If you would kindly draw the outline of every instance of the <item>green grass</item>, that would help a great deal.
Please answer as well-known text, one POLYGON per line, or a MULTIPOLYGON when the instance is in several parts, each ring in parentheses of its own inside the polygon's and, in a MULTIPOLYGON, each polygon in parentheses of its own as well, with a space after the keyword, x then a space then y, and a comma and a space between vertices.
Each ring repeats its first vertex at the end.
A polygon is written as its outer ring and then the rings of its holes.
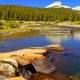
POLYGON ((43 29, 43 28, 48 28, 49 26, 47 26, 47 22, 42 22, 42 23, 41 22, 36 22, 36 21, 5 21, 5 20, 2 20, 0 21, 0 32, 13 32, 13 31, 21 31, 22 30, 23 31, 23 30, 26 30, 27 31, 35 30, 36 28, 42 28, 43 29), (23 28, 21 26, 25 26, 26 25, 27 27, 23 28), (34 25, 37 24, 37 23, 40 24, 40 25, 34 25), (41 26, 41 25, 43 25, 41 26), (44 23, 44 24, 43 23, 44 23))
MULTIPOLYGON (((43 22, 45 21, 40 22, 32 21, 10 21, 0 20, 0 32, 11 32, 22 31, 26 30, 27 31, 35 30, 37 28, 44 29, 42 28, 47 28, 51 27, 49 28, 58 27, 58 25, 56 23, 52 22, 50 22, 54 24, 50 24, 49 22, 43 22), (20 26, 24 26, 25 25, 28 27, 23 28, 20 26), (37 23, 41 25, 36 25, 34 24, 38 24, 37 23)), ((62 22, 63 25, 67 24, 70 25, 80 25, 80 21, 70 22, 72 21, 65 21, 67 22, 62 22)))
POLYGON ((15 29, 0 29, 0 32, 12 32, 23 31, 31 31, 33 29, 29 28, 20 29, 22 28, 17 28, 15 29))
POLYGON ((74 21, 76 22, 71 22, 72 25, 80 25, 80 21, 74 21))

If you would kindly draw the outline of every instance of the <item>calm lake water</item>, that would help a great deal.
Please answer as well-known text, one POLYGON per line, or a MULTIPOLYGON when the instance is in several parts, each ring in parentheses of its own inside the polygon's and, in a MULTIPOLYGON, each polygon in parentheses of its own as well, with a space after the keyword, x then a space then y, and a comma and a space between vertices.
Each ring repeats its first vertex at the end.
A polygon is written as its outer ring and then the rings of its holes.
POLYGON ((49 32, 42 30, 44 31, 32 31, 26 32, 22 31, 24 32, 9 33, 1 33, 0 36, 0 52, 4 52, 16 50, 29 47, 41 46, 45 46, 53 43, 57 43, 63 45, 61 46, 65 47, 65 51, 60 55, 56 56, 59 60, 60 61, 59 64, 55 65, 57 66, 57 70, 64 73, 69 75, 70 73, 70 75, 74 74, 78 74, 79 73, 80 75, 80 31, 76 31, 78 30, 68 32, 68 31, 65 32, 59 31, 59 33, 57 32, 52 31, 54 30, 48 31, 49 32))

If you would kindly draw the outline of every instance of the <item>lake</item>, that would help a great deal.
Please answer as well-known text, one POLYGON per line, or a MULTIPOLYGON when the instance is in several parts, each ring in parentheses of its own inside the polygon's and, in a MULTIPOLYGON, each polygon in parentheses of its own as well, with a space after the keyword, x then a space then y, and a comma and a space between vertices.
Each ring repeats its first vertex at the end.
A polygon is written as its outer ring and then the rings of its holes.
POLYGON ((7 33, 0 33, 0 52, 3 52, 12 51, 24 48, 31 47, 36 47, 34 46, 38 47, 36 46, 40 47, 48 45, 53 43, 57 43, 62 45, 65 49, 65 51, 60 55, 56 55, 56 56, 59 60, 60 61, 59 64, 56 65, 58 71, 65 73, 66 75, 79 74, 80 74, 80 31, 78 30, 70 30, 72 31, 67 30, 63 31, 65 30, 55 30, 49 29, 51 30, 47 30, 37 31, 39 30, 31 31, 21 31, 13 33, 14 32, 10 33, 6 32, 7 33))

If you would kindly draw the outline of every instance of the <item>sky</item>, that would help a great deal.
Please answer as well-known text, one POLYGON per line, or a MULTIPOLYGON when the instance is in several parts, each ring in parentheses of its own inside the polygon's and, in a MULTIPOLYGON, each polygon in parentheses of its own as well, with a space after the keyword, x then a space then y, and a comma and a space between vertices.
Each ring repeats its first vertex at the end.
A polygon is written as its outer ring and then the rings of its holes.
POLYGON ((18 5, 25 6, 38 7, 44 7, 56 1, 60 1, 64 4, 62 5, 65 5, 73 7, 80 6, 80 0, 0 0, 0 4, 2 5, 6 4, 13 5, 18 5))

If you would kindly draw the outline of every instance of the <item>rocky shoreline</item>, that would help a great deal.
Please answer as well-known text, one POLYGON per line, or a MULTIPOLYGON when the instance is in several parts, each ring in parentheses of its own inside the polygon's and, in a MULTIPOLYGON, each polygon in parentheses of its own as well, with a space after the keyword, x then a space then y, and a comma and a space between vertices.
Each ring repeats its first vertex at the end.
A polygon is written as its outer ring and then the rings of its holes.
POLYGON ((10 76, 14 77, 15 75, 14 71, 15 72, 16 69, 17 71, 18 67, 21 69, 21 73, 25 78, 27 74, 26 73, 27 70, 26 69, 30 70, 33 74, 34 72, 35 71, 31 69, 34 68, 37 72, 47 75, 55 71, 56 68, 55 67, 50 61, 49 62, 47 58, 49 58, 43 54, 49 53, 50 54, 54 53, 54 51, 60 51, 58 52, 63 51, 64 51, 64 49, 61 45, 55 44, 52 45, 50 45, 43 47, 39 48, 41 47, 34 47, 20 50, 9 52, 5 52, 0 54, 0 75, 4 75, 6 77, 12 77, 10 76), (3 71, 5 70, 4 65, 6 68, 6 64, 8 66, 6 72, 7 70, 7 74, 3 71), (33 66, 32 67, 32 68, 29 67, 33 66), (12 66, 14 67, 11 67, 12 66), (10 71, 11 70, 13 71, 10 71))
POLYGON ((54 57, 53 55, 52 57, 48 55, 53 54, 55 54, 60 55, 62 51, 63 52, 65 50, 61 45, 57 44, 51 44, 53 45, 49 45, 44 47, 34 47, 20 50, 16 51, 8 52, 4 53, 0 53, 0 79, 5 78, 4 80, 80 80, 80 75, 78 74, 73 75, 69 75, 69 76, 65 74, 62 72, 57 71, 56 66, 53 62, 53 65, 52 62, 50 62, 50 59, 54 57), (15 76, 15 73, 14 73, 17 69, 20 70, 20 74, 19 76, 15 76), (4 64, 1 63, 4 62, 2 63, 6 62, 6 66, 7 64, 8 66, 7 70, 4 68, 4 64), (7 72, 7 74, 6 74, 4 70, 6 70, 7 72), (13 65, 15 68, 15 69, 12 67, 13 65), (49 61, 47 61, 48 59, 49 61))

